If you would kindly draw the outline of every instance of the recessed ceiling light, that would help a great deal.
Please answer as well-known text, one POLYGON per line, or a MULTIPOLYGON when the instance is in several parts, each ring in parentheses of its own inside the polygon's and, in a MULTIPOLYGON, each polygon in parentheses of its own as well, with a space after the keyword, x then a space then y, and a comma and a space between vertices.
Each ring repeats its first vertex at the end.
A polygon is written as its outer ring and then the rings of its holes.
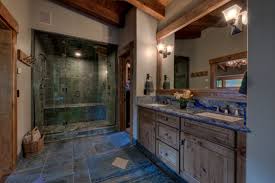
POLYGON ((75 56, 77 57, 81 57, 82 55, 83 54, 79 51, 75 51, 75 56))

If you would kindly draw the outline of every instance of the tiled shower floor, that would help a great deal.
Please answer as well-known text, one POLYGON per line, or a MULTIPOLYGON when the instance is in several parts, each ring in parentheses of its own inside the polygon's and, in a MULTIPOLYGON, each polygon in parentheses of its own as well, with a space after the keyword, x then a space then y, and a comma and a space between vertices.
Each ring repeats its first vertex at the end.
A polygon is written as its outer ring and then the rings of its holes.
POLYGON ((81 138, 63 142, 53 143, 47 144, 43 152, 40 154, 30 159, 22 159, 18 164, 17 170, 7 179, 6 183, 41 183, 45 182, 50 183, 116 183, 125 182, 134 183, 173 183, 174 181, 161 171, 153 164, 135 147, 129 144, 130 142, 128 134, 123 132, 119 132, 103 136, 100 136, 81 138), (113 159, 119 157, 129 160, 128 167, 124 170, 112 166, 113 159))

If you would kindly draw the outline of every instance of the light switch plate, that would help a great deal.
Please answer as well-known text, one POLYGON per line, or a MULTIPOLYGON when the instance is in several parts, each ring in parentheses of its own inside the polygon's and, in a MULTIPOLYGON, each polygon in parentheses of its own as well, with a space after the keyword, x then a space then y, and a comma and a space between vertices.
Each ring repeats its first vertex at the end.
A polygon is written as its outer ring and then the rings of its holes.
POLYGON ((17 74, 21 74, 22 72, 22 68, 17 68, 17 74))

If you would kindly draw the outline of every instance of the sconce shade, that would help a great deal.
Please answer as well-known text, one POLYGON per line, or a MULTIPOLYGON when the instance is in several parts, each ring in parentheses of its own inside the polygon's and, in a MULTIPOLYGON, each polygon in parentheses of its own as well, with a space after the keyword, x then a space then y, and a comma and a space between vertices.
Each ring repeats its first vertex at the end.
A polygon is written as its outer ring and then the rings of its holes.
POLYGON ((161 53, 165 50, 165 45, 163 43, 159 43, 157 46, 158 51, 161 53))
POLYGON ((237 19, 240 13, 241 9, 241 7, 236 4, 232 6, 222 12, 224 15, 226 21, 231 21, 229 20, 237 19))
POLYGON ((243 11, 242 14, 242 23, 245 25, 249 24, 248 23, 248 12, 247 11, 243 11))
POLYGON ((173 52, 173 46, 169 45, 167 47, 167 53, 170 54, 173 52))

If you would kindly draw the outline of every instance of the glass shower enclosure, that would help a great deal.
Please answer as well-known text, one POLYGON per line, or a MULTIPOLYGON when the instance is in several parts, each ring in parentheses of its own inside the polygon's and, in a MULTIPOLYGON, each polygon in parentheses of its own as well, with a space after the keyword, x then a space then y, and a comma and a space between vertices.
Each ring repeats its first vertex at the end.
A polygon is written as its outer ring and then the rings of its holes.
POLYGON ((33 122, 46 134, 52 134, 76 131, 87 131, 96 128, 111 126, 116 124, 116 65, 117 47, 113 45, 99 43, 92 41, 56 34, 38 31, 34 31, 33 52, 36 59, 33 65, 32 75, 33 95, 33 122))

